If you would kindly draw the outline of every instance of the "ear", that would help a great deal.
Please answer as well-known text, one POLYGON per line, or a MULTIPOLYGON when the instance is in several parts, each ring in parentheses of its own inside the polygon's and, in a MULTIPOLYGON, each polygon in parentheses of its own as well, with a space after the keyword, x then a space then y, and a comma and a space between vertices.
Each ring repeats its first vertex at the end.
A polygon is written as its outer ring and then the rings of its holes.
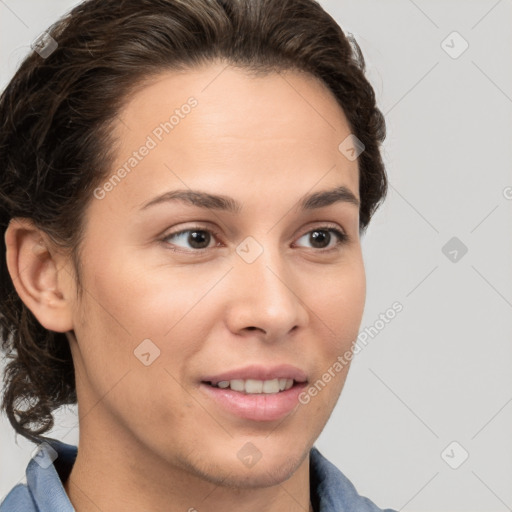
POLYGON ((14 218, 10 222, 5 234, 6 256, 8 270, 16 290, 21 299, 34 315, 42 326, 49 330, 59 332, 66 332, 73 329, 72 316, 72 288, 70 284, 73 279, 67 268, 67 258, 56 248, 47 235, 36 227, 30 219, 14 218))

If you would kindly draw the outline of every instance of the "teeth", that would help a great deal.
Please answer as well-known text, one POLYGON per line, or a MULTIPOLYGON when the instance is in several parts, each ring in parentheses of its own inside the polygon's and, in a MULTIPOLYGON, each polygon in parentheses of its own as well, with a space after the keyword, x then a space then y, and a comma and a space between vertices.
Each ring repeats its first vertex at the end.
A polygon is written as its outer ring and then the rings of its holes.
POLYGON ((221 381, 216 384, 212 384, 212 385, 223 389, 230 388, 235 391, 242 392, 249 394, 271 394, 290 389, 293 385, 293 379, 287 379, 283 378, 279 379, 275 379, 262 381, 262 380, 249 379, 245 380, 239 379, 235 379, 228 381, 221 381))

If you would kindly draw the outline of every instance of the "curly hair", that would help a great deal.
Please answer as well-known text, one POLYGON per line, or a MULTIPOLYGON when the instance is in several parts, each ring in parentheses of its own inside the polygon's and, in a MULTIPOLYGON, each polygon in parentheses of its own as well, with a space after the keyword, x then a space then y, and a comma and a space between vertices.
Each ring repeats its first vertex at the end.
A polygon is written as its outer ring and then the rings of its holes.
POLYGON ((7 268, 4 235, 11 218, 28 218, 54 242, 69 250, 75 266, 77 286, 80 291, 80 245, 83 238, 83 216, 94 189, 109 173, 115 157, 115 145, 111 135, 116 116, 130 96, 150 78, 166 70, 185 70, 219 59, 249 71, 262 72, 293 70, 306 72, 320 79, 334 95, 346 115, 351 131, 365 146, 359 157, 360 231, 364 232, 373 214, 385 197, 387 190, 387 178, 379 147, 385 137, 385 121, 376 104, 374 91, 365 76, 365 62, 359 46, 351 34, 346 35, 332 17, 314 0, 86 0, 49 27, 46 38, 54 46, 33 51, 26 57, 0 97, 0 253, 0 342, 7 359, 1 407, 16 432, 36 443, 54 426, 53 411, 66 404, 76 404, 75 373, 66 334, 45 329, 18 296, 7 268))

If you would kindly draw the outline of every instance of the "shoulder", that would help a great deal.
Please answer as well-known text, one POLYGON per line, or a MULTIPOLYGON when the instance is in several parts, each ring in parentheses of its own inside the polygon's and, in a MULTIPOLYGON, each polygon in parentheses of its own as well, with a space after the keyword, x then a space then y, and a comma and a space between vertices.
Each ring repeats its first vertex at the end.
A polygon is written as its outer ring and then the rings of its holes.
POLYGON ((312 447, 310 454, 310 478, 312 501, 316 504, 315 511, 320 512, 342 511, 351 512, 396 512, 391 509, 381 509, 369 499, 359 494, 355 487, 345 475, 333 464, 322 455, 316 447, 312 447))

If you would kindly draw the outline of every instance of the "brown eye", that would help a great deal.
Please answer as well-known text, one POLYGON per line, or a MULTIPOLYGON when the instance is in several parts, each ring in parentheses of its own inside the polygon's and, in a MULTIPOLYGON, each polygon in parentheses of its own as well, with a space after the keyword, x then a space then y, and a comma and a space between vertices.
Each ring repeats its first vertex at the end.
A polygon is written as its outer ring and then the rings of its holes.
POLYGON ((193 228, 170 234, 163 239, 165 242, 169 242, 171 245, 175 245, 184 249, 193 249, 198 250, 207 249, 215 235, 212 231, 206 229, 193 228))
POLYGON ((346 234, 337 229, 328 227, 322 227, 320 228, 316 228, 303 235, 299 240, 306 239, 313 249, 330 249, 340 245, 347 241, 348 238, 346 234))

